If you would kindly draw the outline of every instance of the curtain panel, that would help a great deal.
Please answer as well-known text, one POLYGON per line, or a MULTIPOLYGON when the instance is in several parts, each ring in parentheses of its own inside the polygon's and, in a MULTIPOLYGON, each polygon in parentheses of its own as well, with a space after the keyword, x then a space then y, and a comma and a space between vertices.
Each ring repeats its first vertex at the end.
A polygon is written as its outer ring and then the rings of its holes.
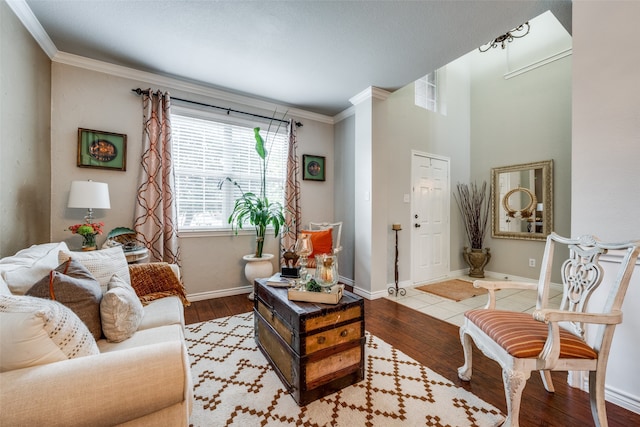
POLYGON ((171 102, 169 93, 155 92, 149 90, 142 94, 143 114, 143 122, 141 170, 135 208, 134 228, 150 253, 150 261, 174 263, 180 265, 180 252, 177 231, 177 212, 173 169, 171 155, 172 148, 171 139, 171 125, 170 116, 171 102))
MULTIPOLYGON (((282 247, 285 251, 293 251, 297 237, 299 233, 301 220, 300 199, 299 164, 297 154, 297 145, 296 126, 293 119, 289 121, 289 140, 287 166, 287 177, 285 191, 285 226, 282 232, 282 237, 281 241, 282 247)), ((281 257, 282 263, 286 261, 281 257)))

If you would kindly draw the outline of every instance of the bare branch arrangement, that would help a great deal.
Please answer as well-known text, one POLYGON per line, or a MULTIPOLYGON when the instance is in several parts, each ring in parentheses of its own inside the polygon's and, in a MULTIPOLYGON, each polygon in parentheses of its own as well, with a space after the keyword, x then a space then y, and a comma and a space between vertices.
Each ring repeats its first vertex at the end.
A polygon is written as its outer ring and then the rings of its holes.
POLYGON ((454 197, 462 215, 465 227, 466 234, 472 249, 483 249, 483 242, 487 227, 490 213, 491 193, 491 188, 488 189, 486 181, 479 187, 475 182, 470 184, 457 183, 457 194, 454 193, 454 197))

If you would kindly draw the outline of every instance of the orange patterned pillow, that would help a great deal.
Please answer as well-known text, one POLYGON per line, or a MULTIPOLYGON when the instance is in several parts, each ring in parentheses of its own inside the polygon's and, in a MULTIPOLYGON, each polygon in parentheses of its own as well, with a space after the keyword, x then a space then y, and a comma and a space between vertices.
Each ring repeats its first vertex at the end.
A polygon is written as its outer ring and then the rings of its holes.
POLYGON ((152 301, 163 297, 175 295, 181 299, 184 306, 189 306, 190 302, 187 300, 184 288, 182 284, 176 276, 168 263, 160 262, 140 264, 129 264, 129 271, 131 279, 131 284, 142 303, 145 305, 152 301))

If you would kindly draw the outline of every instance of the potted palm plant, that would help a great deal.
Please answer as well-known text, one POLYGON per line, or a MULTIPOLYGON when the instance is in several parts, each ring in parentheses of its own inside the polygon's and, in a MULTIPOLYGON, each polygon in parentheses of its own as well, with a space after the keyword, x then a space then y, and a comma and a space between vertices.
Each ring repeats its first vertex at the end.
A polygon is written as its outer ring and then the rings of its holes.
POLYGON ((490 210, 491 190, 484 181, 480 187, 476 183, 466 184, 457 183, 457 193, 454 193, 454 197, 459 208, 463 221, 466 234, 470 247, 465 246, 463 250, 463 256, 465 260, 470 267, 469 276, 476 278, 484 278, 484 268, 491 258, 490 248, 483 248, 484 239, 489 220, 490 210))
MULTIPOLYGON (((256 248, 255 253, 242 257, 246 261, 245 270, 245 276, 252 287, 256 278, 272 276, 273 271, 272 260, 275 255, 263 253, 264 244, 266 232, 269 225, 273 226, 275 236, 277 236, 285 222, 282 203, 270 201, 266 194, 266 173, 268 162, 268 152, 265 146, 265 142, 260 133, 260 127, 255 127, 254 134, 256 142, 255 150, 261 160, 260 165, 260 190, 259 194, 244 191, 238 182, 228 177, 219 183, 219 189, 227 181, 231 183, 241 191, 241 196, 235 200, 235 204, 228 221, 235 233, 248 223, 255 228, 256 236, 256 248)), ((253 292, 248 297, 252 300, 253 292)))

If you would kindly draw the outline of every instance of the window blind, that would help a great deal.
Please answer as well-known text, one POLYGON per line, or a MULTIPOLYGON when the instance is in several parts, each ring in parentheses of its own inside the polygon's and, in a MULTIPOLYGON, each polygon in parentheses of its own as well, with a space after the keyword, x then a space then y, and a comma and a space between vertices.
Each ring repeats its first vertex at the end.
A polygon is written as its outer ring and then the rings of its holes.
MULTIPOLYGON (((228 177, 237 182, 244 192, 260 193, 261 160, 255 151, 254 124, 248 122, 244 124, 231 123, 182 115, 173 113, 172 119, 173 160, 177 200, 179 230, 229 229, 228 220, 236 200, 242 192, 230 182, 225 182, 220 189, 218 184, 228 177)), ((280 133, 261 131, 267 150, 267 196, 269 200, 284 203, 284 185, 286 177, 287 143, 286 127, 282 125, 280 133)))

